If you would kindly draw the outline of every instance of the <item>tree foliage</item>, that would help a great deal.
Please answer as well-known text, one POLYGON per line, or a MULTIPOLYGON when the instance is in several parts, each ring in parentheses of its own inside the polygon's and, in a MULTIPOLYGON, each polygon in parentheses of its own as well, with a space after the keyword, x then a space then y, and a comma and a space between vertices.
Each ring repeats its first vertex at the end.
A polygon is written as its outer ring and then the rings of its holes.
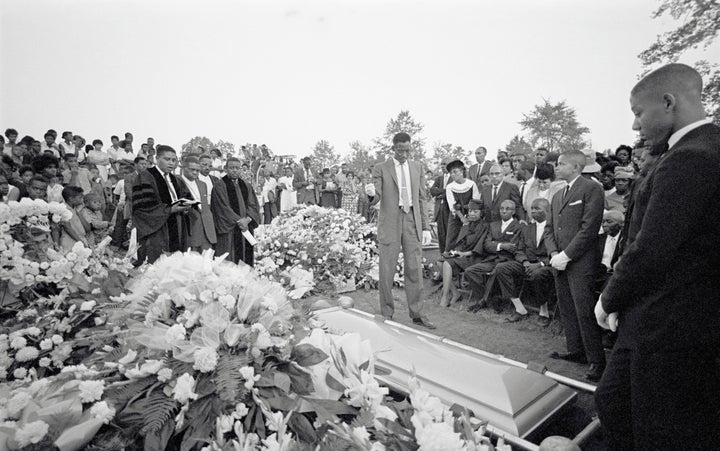
POLYGON ((209 152, 211 149, 216 148, 220 150, 223 156, 227 157, 235 154, 235 146, 233 143, 221 140, 215 143, 205 136, 196 136, 188 141, 188 142, 182 145, 181 149, 182 153, 186 153, 190 152, 199 154, 201 146, 205 152, 209 152))
POLYGON ((373 144, 376 154, 377 161, 383 161, 392 155, 392 140, 395 134, 402 132, 410 134, 413 153, 410 158, 426 165, 425 144, 425 138, 421 135, 424 129, 424 125, 413 118, 408 110, 402 110, 396 118, 392 118, 388 121, 385 131, 382 136, 374 139, 373 144))
MULTIPOLYGON (((656 40, 649 48, 638 54, 647 72, 657 65, 675 62, 688 50, 700 49, 705 50, 714 42, 720 32, 720 2, 716 0, 663 0, 652 17, 656 19, 668 14, 677 21, 681 21, 680 25, 674 29, 657 36, 656 40)), ((716 123, 720 124, 720 65, 703 60, 695 62, 695 68, 702 74, 704 81, 703 101, 708 113, 713 116, 716 123)))
POLYGON ((433 170, 440 168, 442 158, 448 157, 461 160, 466 163, 468 159, 468 152, 460 146, 454 146, 453 144, 449 143, 436 142, 433 146, 433 154, 430 160, 428 169, 433 170))
POLYGON ((519 135, 515 135, 505 147, 505 151, 510 155, 521 153, 525 155, 530 155, 533 151, 533 147, 530 143, 526 141, 524 137, 519 135))
POLYGON ((535 106, 529 114, 523 114, 523 120, 519 122, 523 129, 528 132, 528 137, 533 148, 541 146, 546 147, 549 151, 561 153, 572 150, 582 150, 587 144, 583 138, 590 130, 578 122, 575 110, 563 101, 553 104, 548 99, 543 99, 543 104, 535 106))
POLYGON ((368 168, 376 162, 375 158, 371 153, 370 148, 359 141, 356 140, 350 143, 351 152, 350 155, 345 158, 345 160, 353 171, 356 174, 368 168))
POLYGON ((311 157, 312 157, 314 166, 320 168, 328 168, 334 165, 340 164, 340 157, 333 146, 327 140, 320 140, 315 145, 312 151, 311 157))

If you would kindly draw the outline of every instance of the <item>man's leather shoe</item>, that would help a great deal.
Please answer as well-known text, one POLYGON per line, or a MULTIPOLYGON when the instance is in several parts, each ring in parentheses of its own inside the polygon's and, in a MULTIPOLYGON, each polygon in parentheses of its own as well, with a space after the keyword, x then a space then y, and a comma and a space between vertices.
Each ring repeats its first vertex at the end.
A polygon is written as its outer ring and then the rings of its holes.
POLYGON ((543 327, 547 327, 551 324, 551 320, 549 317, 539 316, 537 321, 539 326, 543 327))
POLYGON ((605 365, 595 364, 590 364, 588 373, 586 373, 585 378, 592 382, 598 382, 601 378, 605 369, 605 365))
POLYGON ((476 303, 467 308, 469 312, 476 312, 484 308, 487 308, 487 302, 483 301, 480 301, 476 303))
POLYGON ((527 318, 528 314, 527 313, 523 315, 518 313, 519 312, 513 312, 513 314, 505 319, 504 321, 508 323, 513 323, 521 321, 527 318))
POLYGON ((418 318, 414 318, 413 321, 414 324, 420 325, 429 329, 436 329, 436 326, 432 323, 426 318, 422 317, 418 318))
POLYGON ((583 353, 559 353, 555 351, 550 354, 550 358, 569 361, 571 362, 585 364, 587 363, 587 359, 583 353))

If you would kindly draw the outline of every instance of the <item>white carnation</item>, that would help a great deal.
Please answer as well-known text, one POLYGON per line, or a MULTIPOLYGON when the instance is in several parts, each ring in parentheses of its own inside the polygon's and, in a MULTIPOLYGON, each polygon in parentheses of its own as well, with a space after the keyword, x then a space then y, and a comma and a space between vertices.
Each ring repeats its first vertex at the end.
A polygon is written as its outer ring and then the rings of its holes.
POLYGON ((22 367, 18 367, 20 368, 16 368, 13 372, 13 375, 15 379, 24 379, 27 375, 27 370, 22 367))
POLYGON ((8 417, 13 418, 18 418, 22 412, 22 411, 28 404, 32 397, 29 393, 24 391, 21 391, 14 394, 7 402, 6 408, 8 417))
POLYGON ((20 336, 16 336, 18 337, 13 338, 11 342, 10 343, 10 347, 14 349, 20 349, 26 346, 27 345, 27 341, 24 337, 20 336))
POLYGON ((101 380, 99 381, 81 381, 78 387, 80 391, 80 400, 84 403, 100 400, 104 391, 105 380, 101 380))
POLYGON ((157 374, 157 377, 160 382, 165 382, 169 381, 172 377, 172 369, 168 368, 164 368, 160 370, 159 370, 157 374))
POLYGON ((204 347, 196 350, 193 354, 194 359, 194 363, 193 368, 205 373, 214 370, 217 364, 218 360, 218 355, 214 348, 208 347, 204 347))
POLYGON ((33 422, 27 423, 15 432, 15 439, 20 447, 24 447, 33 444, 39 443, 47 433, 49 428, 48 424, 40 420, 33 422))
POLYGON ((58 345, 59 344, 63 343, 64 340, 63 337, 57 334, 56 334, 51 337, 51 338, 54 344, 58 345))
POLYGON ((96 305, 96 301, 92 300, 88 301, 86 301, 81 304, 80 309, 82 311, 89 311, 93 309, 96 305))
POLYGON ((48 338, 44 339, 40 342, 40 349, 46 351, 44 350, 48 350, 52 349, 53 345, 53 343, 52 339, 48 338))
POLYGON ((33 360, 37 358, 39 354, 39 350, 36 348, 31 346, 27 346, 22 348, 18 350, 15 356, 15 359, 20 362, 25 362, 33 360))
POLYGON ((96 419, 102 420, 104 424, 108 424, 113 418, 115 416, 116 410, 108 405, 106 401, 101 401, 96 403, 91 407, 90 412, 96 419))
POLYGON ((180 324, 175 324, 168 329, 165 334, 165 339, 169 345, 173 345, 177 344, 185 339, 186 331, 185 327, 180 324))
POLYGON ((44 368, 49 367, 52 361, 51 359, 47 357, 44 357, 39 360, 39 366, 44 368))

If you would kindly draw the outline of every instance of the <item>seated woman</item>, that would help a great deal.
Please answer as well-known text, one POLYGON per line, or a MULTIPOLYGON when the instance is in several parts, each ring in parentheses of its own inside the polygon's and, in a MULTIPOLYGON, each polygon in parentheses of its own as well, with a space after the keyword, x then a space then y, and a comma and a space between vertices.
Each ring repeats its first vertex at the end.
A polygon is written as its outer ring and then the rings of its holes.
POLYGON ((482 205, 479 201, 472 199, 468 204, 467 220, 462 226, 454 243, 448 243, 446 257, 442 267, 443 279, 443 286, 440 304, 446 307, 456 302, 460 297, 454 278, 458 277, 466 268, 478 262, 483 254, 483 242, 489 226, 482 220, 482 205), (448 300, 448 294, 452 294, 452 298, 448 300))
POLYGON ((466 169, 464 163, 460 160, 456 159, 448 163, 446 167, 452 181, 446 185, 446 199, 451 213, 448 222, 445 246, 446 250, 451 249, 450 244, 454 243, 458 236, 459 231, 462 225, 465 221, 465 217, 468 211, 467 207, 470 199, 480 200, 481 196, 478 186, 471 180, 466 178, 466 169))

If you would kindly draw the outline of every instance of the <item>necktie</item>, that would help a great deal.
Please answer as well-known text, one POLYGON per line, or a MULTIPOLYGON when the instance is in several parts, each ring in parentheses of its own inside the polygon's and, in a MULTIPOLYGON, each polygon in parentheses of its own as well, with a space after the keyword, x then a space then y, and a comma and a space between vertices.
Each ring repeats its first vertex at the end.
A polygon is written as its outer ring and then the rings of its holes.
POLYGON ((481 173, 482 165, 481 163, 478 163, 477 171, 476 173, 476 177, 475 179, 479 181, 481 173))
POLYGON ((405 178, 404 164, 401 164, 400 166, 401 180, 400 178, 401 191, 402 207, 405 213, 408 213, 410 208, 410 202, 408 194, 406 176, 405 178))
POLYGON ((524 201, 524 194, 526 182, 522 182, 521 187, 520 193, 521 197, 521 200, 524 201))
POLYGON ((497 196, 497 192, 498 188, 495 184, 495 186, 493 186, 492 197, 492 202, 494 202, 497 196))
POLYGON ((566 185, 565 190, 564 188, 563 198, 563 202, 566 198, 569 190, 569 185, 566 185))
POLYGON ((174 202, 178 200, 177 194, 172 183, 169 173, 165 173, 164 176, 165 179, 167 184, 171 199, 171 202, 174 202))

